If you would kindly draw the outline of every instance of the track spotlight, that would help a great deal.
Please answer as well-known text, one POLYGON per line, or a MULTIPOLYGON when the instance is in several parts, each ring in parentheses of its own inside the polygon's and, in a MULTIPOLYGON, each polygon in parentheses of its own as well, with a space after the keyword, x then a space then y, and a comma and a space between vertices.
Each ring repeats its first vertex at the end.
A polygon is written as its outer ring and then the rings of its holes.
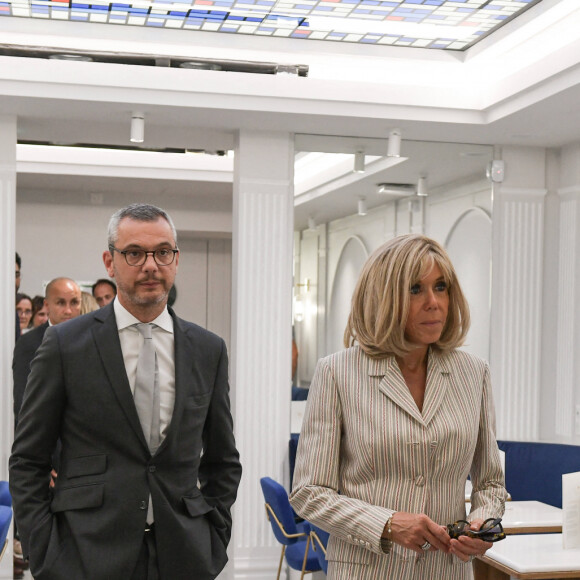
POLYGON ((355 154, 353 172, 358 173, 364 173, 365 171, 365 155, 363 151, 357 151, 355 154))
POLYGON ((389 134, 388 142, 387 157, 400 157, 401 153, 401 129, 393 129, 389 134))
POLYGON ((142 143, 144 140, 144 113, 136 111, 132 113, 131 128, 130 137, 130 141, 134 143, 142 143))
POLYGON ((426 182, 426 178, 424 177, 419 177, 417 184, 417 188, 416 193, 417 196, 426 197, 428 196, 428 194, 426 182))
POLYGON ((366 198, 364 197, 360 197, 358 201, 358 214, 359 216, 363 216, 367 215, 367 211, 366 198))

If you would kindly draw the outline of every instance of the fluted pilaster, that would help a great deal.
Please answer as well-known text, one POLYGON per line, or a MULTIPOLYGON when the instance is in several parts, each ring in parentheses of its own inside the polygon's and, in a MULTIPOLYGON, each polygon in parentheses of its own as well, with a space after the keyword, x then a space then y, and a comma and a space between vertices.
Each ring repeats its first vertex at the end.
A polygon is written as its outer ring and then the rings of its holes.
POLYGON ((491 361, 497 419, 498 437, 502 439, 536 440, 539 433, 539 412, 541 381, 540 369, 541 349, 542 293, 545 189, 502 187, 494 196, 492 235, 493 239, 492 324, 491 361))
POLYGON ((266 475, 286 484, 288 480, 288 445, 290 429, 292 256, 293 240, 293 138, 287 134, 249 134, 241 132, 237 140, 234 185, 233 237, 232 379, 234 394, 236 435, 244 470, 234 514, 233 559, 233 574, 236 579, 272 579, 277 569, 280 546, 275 541, 266 517, 259 479, 266 475))
MULTIPOLYGON (((0 367, 1 371, 0 386, 0 447, 1 451, 0 480, 8 480, 8 462, 13 436, 12 372, 11 368, 15 334, 15 220, 16 190, 16 118, 0 116, 0 273, 0 332, 2 336, 0 343, 0 367)), ((0 565, 0 578, 12 578, 12 548, 11 543, 0 565)))
POLYGON ((577 361, 577 325, 580 312, 577 306, 578 285, 580 270, 578 264, 578 245, 580 241, 578 226, 580 207, 580 190, 576 187, 560 191, 559 265, 558 276, 558 317, 555 394, 555 434, 570 439, 573 435, 575 399, 575 393, 577 381, 577 371, 580 365, 577 361))

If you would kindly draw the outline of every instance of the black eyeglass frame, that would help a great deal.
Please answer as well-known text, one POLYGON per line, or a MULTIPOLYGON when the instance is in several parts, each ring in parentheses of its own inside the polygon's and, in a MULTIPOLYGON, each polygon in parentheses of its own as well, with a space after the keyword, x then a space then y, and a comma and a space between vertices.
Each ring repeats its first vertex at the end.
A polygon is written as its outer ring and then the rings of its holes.
POLYGON ((168 266, 172 264, 175 260, 175 256, 179 253, 179 249, 169 248, 162 248, 152 251, 147 251, 140 249, 124 250, 120 250, 111 245, 110 244, 109 250, 113 252, 115 251, 118 253, 123 255, 127 264, 132 267, 138 267, 143 266, 146 262, 149 255, 152 255, 155 262, 158 266, 168 266), (131 252, 140 252, 144 253, 144 258, 138 263, 133 264, 128 261, 127 254, 131 252), (160 263, 156 257, 157 252, 172 252, 172 258, 170 262, 166 263, 160 263))
POLYGON ((501 523, 501 518, 489 518, 483 522, 480 530, 473 530, 469 529, 470 523, 465 520, 459 520, 453 524, 446 525, 449 536, 454 540, 463 535, 480 539, 487 542, 495 542, 500 541, 506 538, 505 532, 501 523))

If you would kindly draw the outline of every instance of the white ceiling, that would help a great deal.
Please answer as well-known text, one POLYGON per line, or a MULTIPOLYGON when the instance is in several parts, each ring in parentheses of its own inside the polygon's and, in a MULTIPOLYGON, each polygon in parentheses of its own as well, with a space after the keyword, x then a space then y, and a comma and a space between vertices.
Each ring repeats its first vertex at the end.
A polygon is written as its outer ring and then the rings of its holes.
MULTIPOLYGON (((385 156, 388 132, 397 126, 402 129, 404 162, 386 169, 384 159, 375 160, 355 183, 348 161, 339 157, 333 178, 321 176, 317 183, 296 177, 296 226, 303 229, 310 214, 320 222, 356 212, 357 197, 365 196, 370 206, 385 202, 375 194, 377 182, 415 183, 419 175, 426 175, 431 192, 449 183, 484 174, 487 161, 505 145, 557 147, 580 141, 580 3, 575 0, 544 0, 463 54, 391 47, 343 46, 269 38, 233 38, 185 31, 145 30, 123 30, 121 35, 115 26, 50 22, 0 18, 0 33, 4 43, 16 46, 37 46, 222 58, 308 64, 309 78, 95 63, 83 63, 0 56, 0 113, 18 115, 18 137, 23 142, 86 143, 128 147, 129 121, 133 109, 146 111, 146 149, 202 149, 213 151, 232 149, 237 130, 282 131, 296 133, 296 150, 351 154, 362 149, 370 156, 385 156)), ((187 161, 153 174, 135 181, 135 164, 128 159, 122 168, 96 151, 87 177, 79 178, 86 162, 72 159, 68 147, 45 163, 41 153, 19 150, 18 194, 33 199, 44 191, 99 193, 114 196, 130 188, 145 193, 163 190, 170 196, 199 196, 200 204, 231 203, 233 161, 228 157, 205 156, 191 167, 187 161)), ((155 165, 161 167, 169 157, 165 153, 155 165)))

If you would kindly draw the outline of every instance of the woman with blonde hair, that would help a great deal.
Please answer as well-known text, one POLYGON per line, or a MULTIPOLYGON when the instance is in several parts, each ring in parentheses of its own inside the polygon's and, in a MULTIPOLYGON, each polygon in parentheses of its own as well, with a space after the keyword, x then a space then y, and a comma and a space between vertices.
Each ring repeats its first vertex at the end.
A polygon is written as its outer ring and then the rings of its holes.
POLYGON ((329 580, 417 579, 461 580, 473 578, 471 560, 493 546, 487 541, 466 535, 451 540, 445 526, 466 518, 465 484, 469 474, 473 485, 469 517, 469 529, 476 532, 485 520, 502 516, 506 494, 495 434, 495 421, 488 365, 484 360, 457 349, 464 342, 469 326, 469 309, 448 255, 438 242, 421 235, 398 236, 377 249, 365 263, 355 290, 345 335, 346 349, 319 361, 311 387, 299 444, 291 503, 301 516, 331 533, 327 552, 329 580))
POLYGON ((89 293, 85 291, 81 291, 81 300, 80 315, 86 314, 93 311, 99 310, 99 305, 96 299, 89 293))

